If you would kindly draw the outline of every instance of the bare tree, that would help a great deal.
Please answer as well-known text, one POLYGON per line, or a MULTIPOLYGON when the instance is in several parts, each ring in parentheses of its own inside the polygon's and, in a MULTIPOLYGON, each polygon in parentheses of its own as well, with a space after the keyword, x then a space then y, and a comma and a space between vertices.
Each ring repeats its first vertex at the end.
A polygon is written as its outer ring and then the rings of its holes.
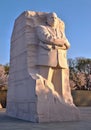
POLYGON ((72 89, 82 89, 86 88, 87 90, 88 86, 88 77, 90 73, 89 74, 91 65, 91 59, 79 57, 80 58, 70 59, 68 60, 70 72, 70 85, 72 89))
POLYGON ((0 65, 0 88, 1 90, 3 86, 4 88, 7 82, 7 78, 8 78, 6 73, 5 72, 4 66, 0 65))

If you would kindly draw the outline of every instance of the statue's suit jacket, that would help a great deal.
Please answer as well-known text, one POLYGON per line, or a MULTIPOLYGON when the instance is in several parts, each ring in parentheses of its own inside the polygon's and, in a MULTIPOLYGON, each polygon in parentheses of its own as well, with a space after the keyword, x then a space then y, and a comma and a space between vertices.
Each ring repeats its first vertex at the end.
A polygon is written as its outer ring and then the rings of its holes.
MULTIPOLYGON (((39 41, 38 45, 39 44, 38 50, 37 61, 36 65, 48 66, 55 67, 56 67, 58 64, 60 68, 68 68, 66 53, 67 53, 67 50, 62 50, 61 47, 55 45, 55 50, 53 47, 51 43, 52 40, 53 42, 53 38, 58 37, 62 37, 60 38, 64 37, 62 32, 59 30, 58 35, 54 33, 52 29, 48 26, 44 26, 40 25, 41 26, 36 27, 37 36, 38 36, 39 41)), ((66 41, 68 42, 68 40, 66 41)), ((68 44, 70 43, 66 43, 68 44)))

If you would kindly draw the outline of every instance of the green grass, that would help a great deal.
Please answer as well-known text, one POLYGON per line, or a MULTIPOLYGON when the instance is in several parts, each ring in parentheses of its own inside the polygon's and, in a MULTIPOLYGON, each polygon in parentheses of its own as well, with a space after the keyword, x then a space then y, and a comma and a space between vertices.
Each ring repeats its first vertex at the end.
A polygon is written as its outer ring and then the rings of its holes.
POLYGON ((91 91, 85 90, 73 90, 72 93, 74 104, 77 106, 91 106, 91 91))

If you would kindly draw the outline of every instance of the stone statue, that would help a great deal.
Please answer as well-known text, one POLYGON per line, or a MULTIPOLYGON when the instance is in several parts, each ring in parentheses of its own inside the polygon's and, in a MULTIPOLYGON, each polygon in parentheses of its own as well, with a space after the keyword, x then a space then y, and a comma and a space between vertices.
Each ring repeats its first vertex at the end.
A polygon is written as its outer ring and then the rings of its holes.
POLYGON ((54 13, 49 13, 47 17, 47 24, 46 26, 40 25, 37 27, 37 34, 39 41, 40 39, 39 45, 41 50, 39 51, 40 55, 39 53, 38 65, 51 66, 51 67, 62 68, 68 68, 66 56, 66 51, 69 47, 70 45, 64 34, 64 32, 62 32, 58 26, 59 22, 58 24, 58 19, 56 14, 54 13), (43 55, 42 54, 43 51, 43 54, 45 54, 45 55, 43 55), (63 55, 61 54, 62 52, 63 54, 63 55), (45 56, 46 54, 46 58, 45 57, 45 56), (45 60, 40 60, 43 59, 45 60), (49 52, 49 56, 48 54, 49 52), (53 57, 54 55, 54 59, 53 57))
POLYGON ((34 122, 40 122, 63 121, 68 121, 79 120, 79 112, 76 106, 74 105, 69 84, 69 70, 67 62, 67 58, 66 56, 67 50, 70 46, 70 45, 65 35, 65 34, 64 30, 65 26, 63 21, 57 17, 56 13, 32 12, 34 11, 26 11, 20 15, 15 21, 14 28, 11 39, 11 47, 10 62, 9 83, 7 98, 7 115, 26 120, 34 122))
POLYGON ((67 59, 66 54, 67 50, 70 46, 70 45, 62 29, 60 29, 59 24, 60 21, 55 13, 48 13, 46 17, 46 25, 40 25, 37 27, 36 28, 37 34, 39 41, 39 45, 38 58, 37 65, 41 66, 40 67, 40 69, 39 74, 43 76, 44 78, 53 83, 54 86, 56 91, 58 92, 63 99, 64 100, 67 102, 73 103, 72 98, 70 92, 71 94, 68 78, 69 80, 69 74, 67 73, 68 69, 67 59), (65 74, 63 77, 60 75, 64 75, 62 73, 66 73, 66 77, 65 74), (66 85, 65 83, 65 79, 67 83, 66 85), (63 79, 64 76, 64 81, 63 79))

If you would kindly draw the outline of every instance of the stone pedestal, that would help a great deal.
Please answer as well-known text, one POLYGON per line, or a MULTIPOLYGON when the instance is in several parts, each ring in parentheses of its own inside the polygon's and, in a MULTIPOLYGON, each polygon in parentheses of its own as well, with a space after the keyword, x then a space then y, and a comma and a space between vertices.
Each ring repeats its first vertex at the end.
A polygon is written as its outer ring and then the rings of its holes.
MULTIPOLYGON (((56 88, 55 87, 50 81, 44 80, 44 78, 39 74, 39 70, 38 66, 36 66, 37 57, 38 53, 38 40, 36 36, 35 29, 35 27, 41 23, 41 24, 45 24, 45 21, 46 13, 27 11, 26 11, 20 15, 15 21, 14 28, 12 33, 11 42, 10 65, 9 78, 8 88, 7 101, 7 115, 21 119, 33 122, 41 122, 62 121, 68 121, 79 120, 79 112, 75 105, 73 103, 71 95, 65 91, 64 87, 62 87, 61 83, 60 85, 62 88, 62 95, 58 93, 59 89, 59 88, 54 89, 56 88)), ((69 85, 66 77, 67 77, 68 70, 65 70, 61 72, 60 78, 62 82, 61 81, 62 85, 64 80, 66 80, 67 82, 62 86, 65 86, 66 90, 70 91, 69 89, 69 85), (63 77, 62 75, 64 75, 64 79, 63 77)))

